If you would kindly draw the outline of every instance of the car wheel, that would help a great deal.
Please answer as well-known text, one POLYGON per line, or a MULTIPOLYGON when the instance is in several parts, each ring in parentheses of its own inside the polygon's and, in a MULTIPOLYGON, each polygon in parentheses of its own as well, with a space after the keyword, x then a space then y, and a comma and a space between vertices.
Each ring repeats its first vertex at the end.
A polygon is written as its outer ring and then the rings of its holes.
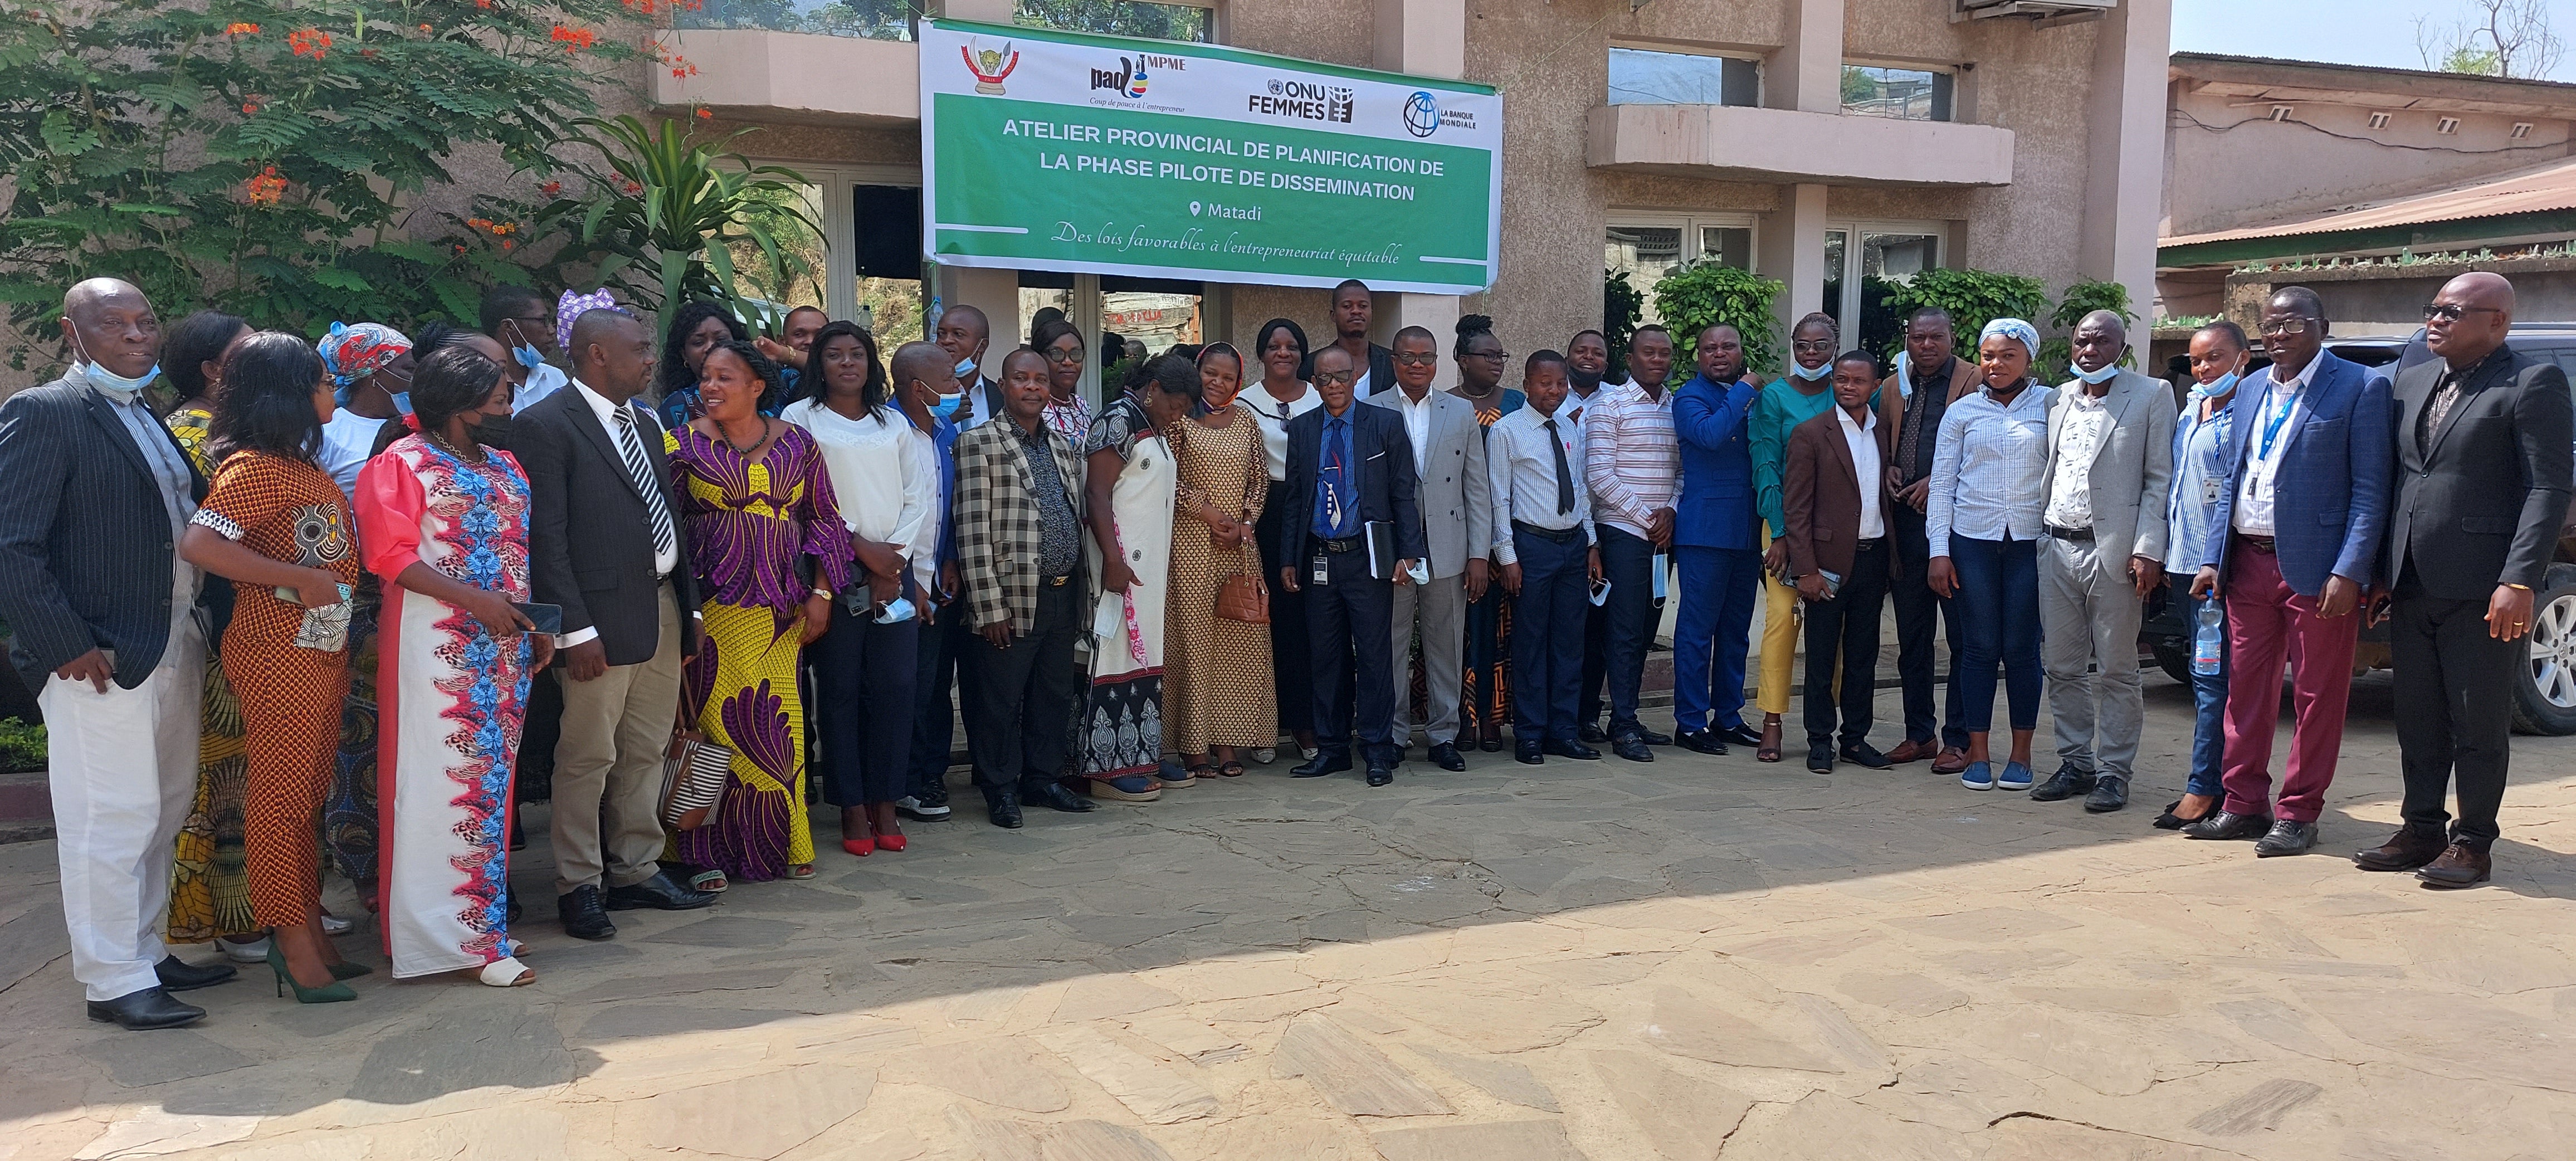
POLYGON ((2576 570, 2552 569, 2550 588, 2536 599, 2532 629, 2526 641, 2526 663, 2519 668, 2513 719, 2517 733, 2557 736, 2576 734, 2576 570))
POLYGON ((2152 647, 2154 657, 2162 671, 2175 681, 2188 687, 2192 684, 2191 659, 2187 650, 2176 646, 2159 644, 2152 647))

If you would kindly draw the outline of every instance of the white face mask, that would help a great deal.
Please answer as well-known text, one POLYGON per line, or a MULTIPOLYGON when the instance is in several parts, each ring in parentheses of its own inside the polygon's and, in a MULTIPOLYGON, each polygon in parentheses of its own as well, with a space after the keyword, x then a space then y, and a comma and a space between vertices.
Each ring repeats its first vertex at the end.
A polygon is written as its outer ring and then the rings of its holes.
POLYGON ((1831 374, 1833 365, 1830 361, 1812 369, 1793 361, 1789 372, 1801 379, 1812 382, 1826 378, 1831 374))
POLYGON ((2120 371, 2116 360, 2097 370, 2087 371, 2080 367, 2073 368, 2077 378, 2090 385, 2098 385, 2114 377, 2120 371))

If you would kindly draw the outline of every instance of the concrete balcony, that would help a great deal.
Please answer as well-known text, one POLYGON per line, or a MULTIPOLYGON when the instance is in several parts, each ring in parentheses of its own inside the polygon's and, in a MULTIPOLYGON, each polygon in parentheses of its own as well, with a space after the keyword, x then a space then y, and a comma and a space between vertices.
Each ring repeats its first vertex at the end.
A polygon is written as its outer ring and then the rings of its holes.
POLYGON ((728 119, 884 126, 919 122, 918 46, 912 42, 756 29, 676 29, 659 31, 656 41, 697 69, 696 74, 675 79, 667 67, 648 67, 650 101, 658 105, 701 105, 728 119))
POLYGON ((1587 164, 1592 167, 1687 177, 1778 183, 1997 186, 2011 183, 2015 139, 2011 130, 1976 124, 1919 121, 1765 108, 1701 105, 1624 104, 1595 107, 1588 116, 1587 164))

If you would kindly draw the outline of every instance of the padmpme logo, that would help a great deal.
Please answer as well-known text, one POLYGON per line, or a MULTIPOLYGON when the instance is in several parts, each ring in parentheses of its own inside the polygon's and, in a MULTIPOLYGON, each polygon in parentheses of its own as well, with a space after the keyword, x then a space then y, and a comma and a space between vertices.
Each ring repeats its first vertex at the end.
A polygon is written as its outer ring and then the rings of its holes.
POLYGON ((1141 98, 1145 95, 1148 85, 1145 67, 1146 60, 1142 56, 1133 59, 1123 56, 1119 58, 1120 67, 1116 70, 1090 69, 1091 89, 1096 90, 1106 89, 1130 98, 1141 98))

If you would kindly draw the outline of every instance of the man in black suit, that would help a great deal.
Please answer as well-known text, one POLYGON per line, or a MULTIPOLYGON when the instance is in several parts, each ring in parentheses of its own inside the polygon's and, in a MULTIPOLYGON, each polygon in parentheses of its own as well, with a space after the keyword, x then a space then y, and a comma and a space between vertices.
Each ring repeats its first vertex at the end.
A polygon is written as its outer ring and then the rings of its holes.
POLYGON ((1355 364, 1348 351, 1334 345, 1315 352, 1311 379, 1324 405, 1288 422, 1285 481, 1276 503, 1296 505, 1306 518, 1283 521, 1282 586, 1291 593, 1312 588, 1306 603, 1312 649, 1319 755, 1291 771, 1297 778, 1322 776, 1352 767, 1354 652, 1356 656, 1356 732, 1365 752, 1368 784, 1386 786, 1402 753, 1394 735, 1393 585, 1412 583, 1406 573, 1426 552, 1410 441, 1402 417, 1391 409, 1355 406, 1355 364), (1372 576, 1367 545, 1369 525, 1391 523, 1395 560, 1391 579, 1372 576))
POLYGON ((200 576, 174 549, 208 487, 141 395, 156 374, 162 332, 152 307, 138 288, 114 279, 78 283, 63 299, 64 331, 74 362, 63 377, 0 402, 0 615, 11 629, 10 659, 37 697, 49 732, 48 772, 73 973, 86 989, 88 1017, 132 1029, 181 1027, 206 1013, 167 994, 231 980, 231 967, 196 968, 170 955, 158 935, 170 892, 173 841, 189 810, 195 786, 206 638, 196 612, 200 576))
POLYGON ((2551 362, 2515 351, 2506 341, 2515 305, 2513 286, 2498 274, 2479 272, 2452 278, 2425 309, 2428 345, 2439 358, 2402 371, 2396 383, 2398 486, 2391 507, 2384 576, 2393 578, 2393 591, 2374 601, 2374 616, 2390 618, 2404 784, 2403 825, 2385 844, 2354 856, 2364 870, 2414 870, 2429 887, 2460 888, 2489 879, 2498 812, 2507 774, 2516 665, 2527 663, 2523 644, 2570 502, 2576 418, 2565 373, 2551 362), (2445 790, 2456 772, 2459 815, 2446 834, 2445 790))
POLYGON ((984 311, 968 303, 945 307, 932 340, 955 361, 955 377, 966 399, 951 418, 962 433, 1005 413, 1002 385, 987 372, 999 371, 999 359, 988 359, 990 343, 990 323, 984 311))
POLYGON ((679 705, 682 664, 696 652, 698 589, 688 561, 662 429, 649 411, 630 402, 650 381, 658 350, 648 327, 618 310, 592 310, 578 317, 571 332, 572 384, 518 415, 510 446, 529 476, 531 492, 531 578, 535 600, 562 608, 562 631, 557 639, 563 710, 556 750, 551 818, 560 919, 568 935, 593 940, 615 936, 608 909, 692 909, 710 905, 715 896, 676 882, 655 862, 666 841, 657 815, 662 763, 679 705))
POLYGON ((1374 294, 1360 279, 1346 279, 1334 289, 1330 316, 1335 328, 1337 345, 1352 357, 1356 376, 1353 394, 1355 398, 1365 398, 1396 386, 1392 353, 1390 348, 1371 342, 1368 336, 1373 324, 1374 294))

